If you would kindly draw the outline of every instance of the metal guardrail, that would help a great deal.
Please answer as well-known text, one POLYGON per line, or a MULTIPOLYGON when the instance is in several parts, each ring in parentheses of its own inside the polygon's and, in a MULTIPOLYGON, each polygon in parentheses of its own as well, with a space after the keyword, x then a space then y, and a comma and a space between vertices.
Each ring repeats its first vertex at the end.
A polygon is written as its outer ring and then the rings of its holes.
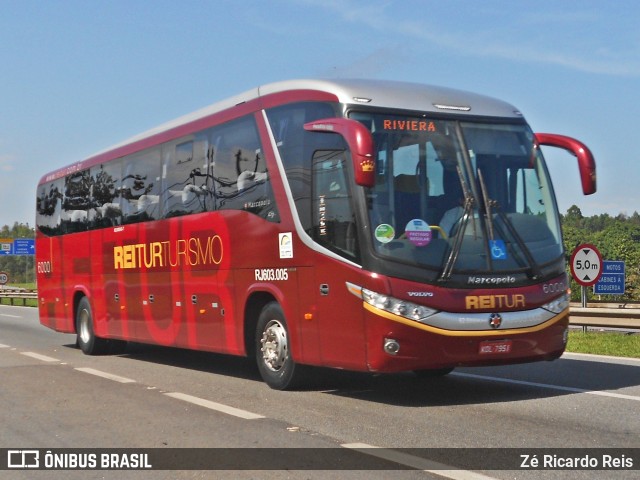
MULTIPOLYGON (((575 326, 582 326, 585 332, 588 327, 601 328, 615 328, 636 330, 640 330, 640 304, 596 304, 586 308, 576 305, 570 306, 570 325, 575 326)), ((7 298, 10 300, 10 305, 21 306, 26 305, 26 299, 37 299, 37 291, 29 291, 0 290, 0 299, 7 298)))
POLYGON ((640 330, 640 308, 612 308, 611 306, 603 307, 586 307, 570 306, 570 325, 581 326, 585 332, 588 327, 605 328, 614 328, 640 330))
POLYGON ((0 290, 0 299, 8 298, 11 306, 26 306, 26 300, 31 299, 37 300, 37 291, 5 290, 0 290), (19 300, 19 302, 15 301, 19 300))

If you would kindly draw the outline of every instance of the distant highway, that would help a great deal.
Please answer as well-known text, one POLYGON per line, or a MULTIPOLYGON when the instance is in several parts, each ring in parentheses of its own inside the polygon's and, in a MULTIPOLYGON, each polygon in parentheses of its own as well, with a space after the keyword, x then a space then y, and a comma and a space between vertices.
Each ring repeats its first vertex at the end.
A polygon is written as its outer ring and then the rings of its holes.
MULTIPOLYGON (((75 348, 75 336, 55 333, 39 325, 36 309, 0 306, 0 449, 35 448, 283 448, 277 461, 287 465, 287 455, 297 455, 293 447, 330 452, 370 447, 387 447, 369 456, 374 466, 380 456, 390 456, 408 469, 395 471, 339 470, 327 454, 326 470, 256 471, 236 470, 217 475, 215 471, 155 471, 122 473, 117 471, 47 472, 41 478, 155 478, 284 478, 403 478, 509 479, 638 478, 638 469, 615 471, 561 469, 544 471, 491 469, 495 462, 469 469, 445 470, 429 456, 429 450, 406 451, 402 449, 461 448, 489 448, 508 456, 510 448, 533 452, 535 448, 604 448, 619 452, 640 448, 640 360, 569 354, 554 362, 491 368, 460 369, 443 378, 419 379, 411 374, 377 376, 321 369, 318 380, 304 391, 280 392, 269 389, 260 379, 251 362, 244 359, 206 353, 131 344, 122 356, 87 357, 75 348)), ((35 471, 0 471, 0 478, 34 478, 35 471)), ((633 459, 639 467, 640 457, 633 459)))

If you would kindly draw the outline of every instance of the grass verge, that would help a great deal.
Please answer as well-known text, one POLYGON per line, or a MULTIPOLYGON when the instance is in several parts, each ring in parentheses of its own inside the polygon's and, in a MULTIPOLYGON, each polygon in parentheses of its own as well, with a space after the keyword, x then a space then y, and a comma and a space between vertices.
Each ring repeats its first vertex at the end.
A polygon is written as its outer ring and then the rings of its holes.
POLYGON ((594 332, 570 331, 566 350, 571 352, 622 357, 640 358, 640 333, 628 334, 621 332, 594 332))

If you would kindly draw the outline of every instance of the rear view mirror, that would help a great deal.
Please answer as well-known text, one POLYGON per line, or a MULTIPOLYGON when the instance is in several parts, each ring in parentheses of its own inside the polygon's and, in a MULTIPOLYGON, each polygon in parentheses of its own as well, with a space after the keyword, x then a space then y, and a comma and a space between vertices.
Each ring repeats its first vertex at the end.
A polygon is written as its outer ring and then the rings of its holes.
POLYGON ((355 180, 356 184, 366 187, 373 187, 375 184, 375 160, 373 140, 372 136, 368 129, 359 122, 350 119, 338 118, 328 118, 310 122, 304 125, 305 130, 310 131, 324 133, 333 133, 341 135, 345 140, 350 150, 355 176, 355 180))
POLYGON ((595 160, 591 152, 587 146, 581 142, 570 137, 554 134, 540 133, 536 133, 535 136, 539 145, 551 146, 569 151, 572 154, 577 157, 578 161, 583 193, 589 195, 596 192, 596 167, 595 160))

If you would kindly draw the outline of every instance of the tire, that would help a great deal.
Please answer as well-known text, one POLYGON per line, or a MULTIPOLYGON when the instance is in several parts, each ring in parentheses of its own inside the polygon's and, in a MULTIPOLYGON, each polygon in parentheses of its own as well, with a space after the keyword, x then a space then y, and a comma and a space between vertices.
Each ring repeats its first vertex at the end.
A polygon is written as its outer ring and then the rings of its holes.
POLYGON ((94 332, 92 311, 88 298, 84 297, 80 301, 76 313, 76 322, 77 344, 84 354, 89 355, 101 355, 107 353, 109 345, 108 340, 96 336, 94 332))
POLYGON ((421 378, 432 378, 441 377, 450 373, 454 370, 453 366, 448 368, 434 369, 430 369, 418 370, 414 371, 415 375, 421 378))
POLYGON ((300 366, 295 363, 290 353, 290 338, 285 318, 280 305, 276 302, 271 302, 264 307, 259 316, 256 329, 255 344, 256 362, 261 376, 267 385, 276 390, 284 390, 293 388, 299 384, 300 376, 300 366))

